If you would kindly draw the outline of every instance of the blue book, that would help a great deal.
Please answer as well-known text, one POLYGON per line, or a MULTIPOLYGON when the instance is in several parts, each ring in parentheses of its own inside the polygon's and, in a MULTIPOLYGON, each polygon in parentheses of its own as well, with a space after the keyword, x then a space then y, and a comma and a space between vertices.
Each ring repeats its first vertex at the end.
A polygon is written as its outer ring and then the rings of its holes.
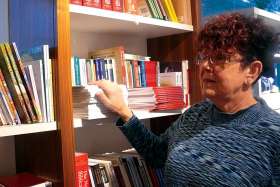
POLYGON ((79 58, 75 56, 74 58, 74 62, 75 76, 75 84, 76 86, 80 86, 81 85, 80 72, 80 67, 79 58))
POLYGON ((145 66, 145 61, 139 61, 140 71, 140 75, 141 79, 140 77, 141 83, 141 87, 146 87, 147 85, 146 86, 146 81, 145 66))

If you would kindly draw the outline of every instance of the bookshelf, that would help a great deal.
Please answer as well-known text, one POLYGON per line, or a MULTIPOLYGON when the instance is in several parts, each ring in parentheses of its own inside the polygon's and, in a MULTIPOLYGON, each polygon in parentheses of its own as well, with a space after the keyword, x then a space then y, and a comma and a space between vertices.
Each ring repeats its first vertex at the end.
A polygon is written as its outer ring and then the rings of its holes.
POLYGON ((70 4, 71 28, 73 30, 77 30, 85 32, 103 33, 112 34, 117 34, 139 36, 143 36, 147 38, 152 38, 162 36, 170 35, 193 31, 193 26, 184 24, 178 23, 162 20, 146 17, 131 14, 100 9, 70 4), (83 24, 86 22, 91 24, 83 24))
MULTIPOLYGON (((0 137, 4 144, 9 146, 0 146, 1 151, 7 151, 8 147, 12 147, 4 158, 12 158, 8 167, 0 162, 0 167, 5 166, 3 174, 13 174, 21 172, 29 172, 52 181, 54 187, 75 187, 74 152, 79 150, 80 145, 90 144, 86 149, 96 148, 101 145, 102 141, 96 142, 88 137, 99 137, 104 139, 104 135, 110 139, 111 132, 116 134, 115 138, 120 141, 113 146, 121 148, 128 148, 124 138, 120 134, 117 128, 112 128, 112 121, 108 122, 111 126, 104 125, 105 131, 101 132, 95 131, 99 127, 93 126, 101 119, 88 121, 92 125, 86 125, 82 128, 75 128, 84 125, 73 118, 72 103, 71 68, 70 59, 72 55, 78 55, 82 57, 87 57, 88 52, 95 49, 115 46, 121 44, 131 53, 150 56, 158 60, 171 60, 178 61, 188 59, 193 73, 191 79, 197 81, 193 60, 196 53, 195 37, 197 36, 200 20, 200 0, 191 0, 192 18, 193 25, 186 25, 132 15, 72 5, 69 6, 69 0, 9 0, 6 7, 9 11, 9 40, 17 43, 19 49, 23 50, 37 45, 48 44, 51 48, 51 58, 55 60, 53 73, 55 79, 54 90, 56 123, 23 125, 1 129, 0 137), (45 128, 36 128, 43 124, 45 128), (89 130, 87 126, 90 126, 95 129, 89 130), (81 136, 87 139, 81 140, 81 136)), ((150 113, 141 111, 138 116, 152 126, 153 120, 160 119, 164 116, 168 118, 181 113, 177 111, 163 113, 150 113)), ((197 84, 193 84, 191 98, 193 103, 201 99, 198 93, 197 84)))

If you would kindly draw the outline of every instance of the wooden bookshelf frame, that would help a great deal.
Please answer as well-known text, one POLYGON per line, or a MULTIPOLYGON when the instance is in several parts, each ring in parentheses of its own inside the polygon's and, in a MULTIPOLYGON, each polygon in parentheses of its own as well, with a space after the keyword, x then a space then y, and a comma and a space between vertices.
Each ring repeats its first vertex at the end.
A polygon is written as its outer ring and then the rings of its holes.
MULTIPOLYGON (((21 135, 15 136, 16 168, 16 172, 30 172, 36 175, 44 177, 53 182, 54 187, 64 186, 65 187, 75 187, 74 157, 75 147, 75 141, 73 123, 71 75, 71 66, 70 62, 71 54, 71 32, 70 23, 69 0, 9 0, 9 13, 10 41, 16 42, 20 48, 28 48, 36 45, 49 44, 54 50, 52 56, 55 60, 54 65, 54 89, 55 111, 57 130, 52 131, 21 135)), ((196 39, 200 22, 200 0, 191 0, 193 32, 183 32, 182 34, 174 33, 175 35, 151 39, 147 40, 148 55, 159 60, 182 60, 189 59, 192 73, 191 78, 191 82, 199 82, 195 72, 197 71, 193 58, 196 53, 196 39)), ((202 98, 199 94, 198 84, 194 83, 191 89, 191 98, 193 103, 198 101, 202 98)), ((155 120, 151 122, 157 124, 155 120)))

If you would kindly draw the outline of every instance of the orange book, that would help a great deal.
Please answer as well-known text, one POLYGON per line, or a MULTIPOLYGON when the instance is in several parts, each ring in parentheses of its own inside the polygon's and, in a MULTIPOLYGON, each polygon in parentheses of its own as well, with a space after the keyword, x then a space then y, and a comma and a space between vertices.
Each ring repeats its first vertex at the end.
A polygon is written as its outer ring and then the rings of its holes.
POLYGON ((191 25, 192 24, 191 7, 190 0, 171 0, 176 13, 177 18, 180 23, 189 24, 191 25))
POLYGON ((97 8, 101 8, 101 0, 83 0, 83 6, 85 6, 97 8))
POLYGON ((82 5, 82 0, 70 0, 70 3, 73 4, 82 5))
POLYGON ((112 10, 112 0, 102 0, 101 3, 101 5, 102 9, 111 10, 112 10))
POLYGON ((137 14, 137 0, 124 0, 124 8, 125 12, 132 14, 137 14))
POLYGON ((116 11, 123 12, 124 4, 123 5, 123 0, 112 0, 112 7, 113 11, 116 11))

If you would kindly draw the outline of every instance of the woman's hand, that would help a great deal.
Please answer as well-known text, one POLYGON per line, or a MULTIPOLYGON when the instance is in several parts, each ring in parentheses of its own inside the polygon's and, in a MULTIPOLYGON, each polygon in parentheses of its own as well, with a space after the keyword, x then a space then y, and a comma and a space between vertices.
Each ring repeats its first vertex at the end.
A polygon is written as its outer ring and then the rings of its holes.
POLYGON ((123 119, 123 121, 127 122, 133 115, 132 111, 129 109, 124 99, 124 96, 122 90, 118 84, 109 81, 103 80, 99 81, 97 81, 93 83, 99 87, 99 88, 103 90, 103 92, 100 92, 96 93, 96 96, 98 100, 104 104, 107 108, 116 113, 123 119))

